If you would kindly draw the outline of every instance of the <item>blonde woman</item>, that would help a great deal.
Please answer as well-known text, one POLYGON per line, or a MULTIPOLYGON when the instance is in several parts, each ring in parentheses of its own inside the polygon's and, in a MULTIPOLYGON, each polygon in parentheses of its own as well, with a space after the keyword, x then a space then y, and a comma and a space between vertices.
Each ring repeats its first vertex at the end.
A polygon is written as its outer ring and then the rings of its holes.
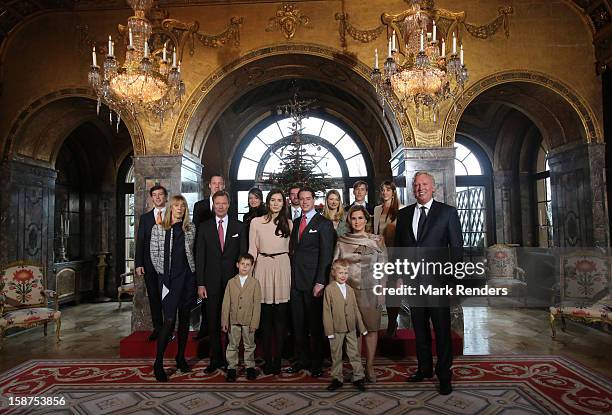
POLYGON ((343 235, 349 231, 349 228, 345 219, 345 211, 341 199, 340 193, 337 190, 333 189, 328 191, 325 198, 325 204, 323 212, 323 216, 332 221, 338 237, 343 235))
MULTIPOLYGON (((383 237, 386 247, 393 246, 395 234, 398 211, 403 207, 399 202, 396 185, 391 181, 384 181, 380 187, 380 196, 381 204, 374 208, 374 233, 383 237)), ((391 337, 396 335, 398 324, 397 319, 400 311, 400 307, 387 306, 388 323, 386 335, 391 337)))
POLYGON ((175 319, 178 311, 178 349, 176 357, 176 367, 182 372, 189 372, 190 368, 185 359, 185 352, 189 331, 189 323, 190 311, 196 299, 195 264, 193 250, 195 235, 195 230, 189 220, 189 213, 186 199, 181 195, 171 197, 170 205, 161 224, 157 224, 152 228, 150 250, 152 262, 159 278, 163 315, 163 324, 157 342, 157 350, 155 363, 153 368, 156 379, 165 383, 168 379, 163 367, 163 357, 172 333, 175 319))

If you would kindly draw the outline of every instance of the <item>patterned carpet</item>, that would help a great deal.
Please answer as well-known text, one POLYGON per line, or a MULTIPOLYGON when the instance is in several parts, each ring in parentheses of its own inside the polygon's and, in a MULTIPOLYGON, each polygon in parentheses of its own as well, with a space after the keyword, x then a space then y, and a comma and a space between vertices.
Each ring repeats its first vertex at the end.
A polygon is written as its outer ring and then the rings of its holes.
MULTIPOLYGON (((213 414, 229 412, 239 414, 408 414, 612 414, 612 381, 568 359, 557 356, 465 356, 454 359, 454 392, 448 396, 438 395, 435 381, 407 385, 405 370, 415 371, 414 361, 396 362, 383 359, 377 361, 377 383, 368 385, 367 393, 359 393, 349 383, 334 393, 324 391, 330 377, 314 379, 305 374, 274 376, 261 376, 255 381, 247 381, 242 374, 236 383, 226 384, 222 371, 206 376, 201 362, 188 374, 174 373, 166 384, 156 383, 151 372, 151 361, 123 359, 105 360, 32 360, 0 375, 0 413, 145 414, 213 414), (64 398, 66 404, 55 406, 10 406, 10 398, 40 396, 64 398)), ((174 362, 166 361, 167 368, 174 362)))

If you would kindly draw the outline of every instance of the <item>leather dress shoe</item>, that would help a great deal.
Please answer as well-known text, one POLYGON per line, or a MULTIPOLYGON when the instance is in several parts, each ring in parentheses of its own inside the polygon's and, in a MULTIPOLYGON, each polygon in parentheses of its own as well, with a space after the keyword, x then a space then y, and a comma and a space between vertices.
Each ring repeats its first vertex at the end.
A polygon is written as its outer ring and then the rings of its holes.
POLYGON ((182 358, 177 358, 176 361, 176 365, 177 369, 181 371, 183 373, 191 372, 191 368, 190 367, 186 361, 184 357, 182 358))
POLYGON ((440 381, 439 391, 441 395, 448 395, 452 393, 452 388, 450 380, 446 381, 440 381))
POLYGON ((311 369, 311 377, 313 377, 317 378, 322 376, 323 374, 323 372, 321 368, 314 368, 316 369, 311 369))
POLYGON ((154 329, 150 335, 149 334, 148 341, 154 341, 158 338, 159 334, 159 329, 154 329))
POLYGON ((359 379, 361 380, 354 381, 353 384, 360 392, 364 392, 366 391, 365 384, 365 379, 359 379))
POLYGON ((223 367, 221 364, 212 363, 204 369, 204 372, 207 374, 211 374, 220 369, 223 367))
POLYGON ((286 373, 292 374, 297 373, 302 370, 305 369, 305 366, 299 363, 296 363, 286 369, 286 373))
POLYGON ((255 380, 257 377, 257 370, 254 368, 250 367, 246 369, 246 376, 247 380, 255 380))
POLYGON ((155 362, 154 366, 153 367, 156 380, 160 382, 168 382, 168 378, 163 366, 163 363, 161 363, 155 362))
POLYGON ((425 373, 417 371, 417 372, 408 377, 406 381, 412 383, 418 382, 422 382, 424 379, 428 379, 433 377, 433 373, 425 373))
POLYGON ((226 379, 227 382, 234 382, 236 381, 237 373, 235 369, 228 369, 226 379))
POLYGON ((331 392, 336 390, 343 386, 343 383, 338 380, 339 379, 334 378, 330 384, 328 385, 326 389, 331 392))

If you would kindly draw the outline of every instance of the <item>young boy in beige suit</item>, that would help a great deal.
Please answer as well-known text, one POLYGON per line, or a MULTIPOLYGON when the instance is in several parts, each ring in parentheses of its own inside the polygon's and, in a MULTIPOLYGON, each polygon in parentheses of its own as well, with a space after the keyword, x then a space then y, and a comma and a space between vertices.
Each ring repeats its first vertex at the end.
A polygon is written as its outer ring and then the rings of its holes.
POLYGON ((349 263, 346 259, 337 259, 332 263, 331 274, 333 281, 326 286, 324 294, 323 319, 325 333, 329 339, 332 359, 332 366, 331 375, 333 379, 327 390, 334 391, 343 385, 343 375, 342 371, 343 361, 343 347, 346 343, 346 352, 353 370, 353 385, 361 391, 365 391, 364 376, 364 371, 359 350, 356 330, 365 335, 367 331, 358 308, 353 289, 347 283, 349 263))
POLYGON ((239 362, 239 348, 241 337, 244 344, 244 361, 246 368, 246 376, 248 380, 255 380, 257 376, 254 357, 255 347, 254 334, 259 325, 261 305, 261 288, 258 280, 251 276, 254 260, 250 254, 246 253, 238 256, 237 266, 239 273, 228 282, 223 298, 221 318, 221 327, 223 332, 229 332, 229 343, 226 350, 226 358, 228 362, 227 382, 235 382, 237 373, 236 368, 239 362))

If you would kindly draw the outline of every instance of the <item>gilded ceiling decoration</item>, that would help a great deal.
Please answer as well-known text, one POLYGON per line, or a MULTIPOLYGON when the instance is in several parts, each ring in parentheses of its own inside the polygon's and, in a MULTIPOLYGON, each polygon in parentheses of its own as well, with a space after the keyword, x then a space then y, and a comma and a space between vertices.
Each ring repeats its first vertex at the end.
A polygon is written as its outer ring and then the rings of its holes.
MULTIPOLYGON (((453 12, 443 9, 432 9, 432 15, 441 31, 446 33, 450 32, 459 26, 463 28, 471 35, 476 38, 485 39, 494 35, 503 27, 506 37, 510 37, 509 16, 513 13, 513 9, 510 5, 498 8, 498 16, 489 23, 482 25, 477 25, 466 21, 466 13, 462 11, 460 12, 453 12)), ((362 30, 355 27, 350 21, 348 13, 336 13, 335 18, 339 23, 339 34, 342 47, 346 47, 346 36, 347 34, 355 40, 364 43, 368 43, 374 41, 382 34, 386 27, 391 31, 395 29, 397 33, 401 33, 399 24, 403 22, 409 13, 409 10, 396 14, 384 12, 381 16, 382 24, 372 29, 362 30)), ((428 2, 429 7, 433 7, 433 2, 428 2)))
POLYGON ((277 11, 275 16, 270 18, 266 32, 281 31, 287 40, 289 40, 293 38, 298 27, 303 26, 309 28, 310 18, 302 14, 300 10, 294 7, 294 5, 290 3, 283 3, 277 11))

